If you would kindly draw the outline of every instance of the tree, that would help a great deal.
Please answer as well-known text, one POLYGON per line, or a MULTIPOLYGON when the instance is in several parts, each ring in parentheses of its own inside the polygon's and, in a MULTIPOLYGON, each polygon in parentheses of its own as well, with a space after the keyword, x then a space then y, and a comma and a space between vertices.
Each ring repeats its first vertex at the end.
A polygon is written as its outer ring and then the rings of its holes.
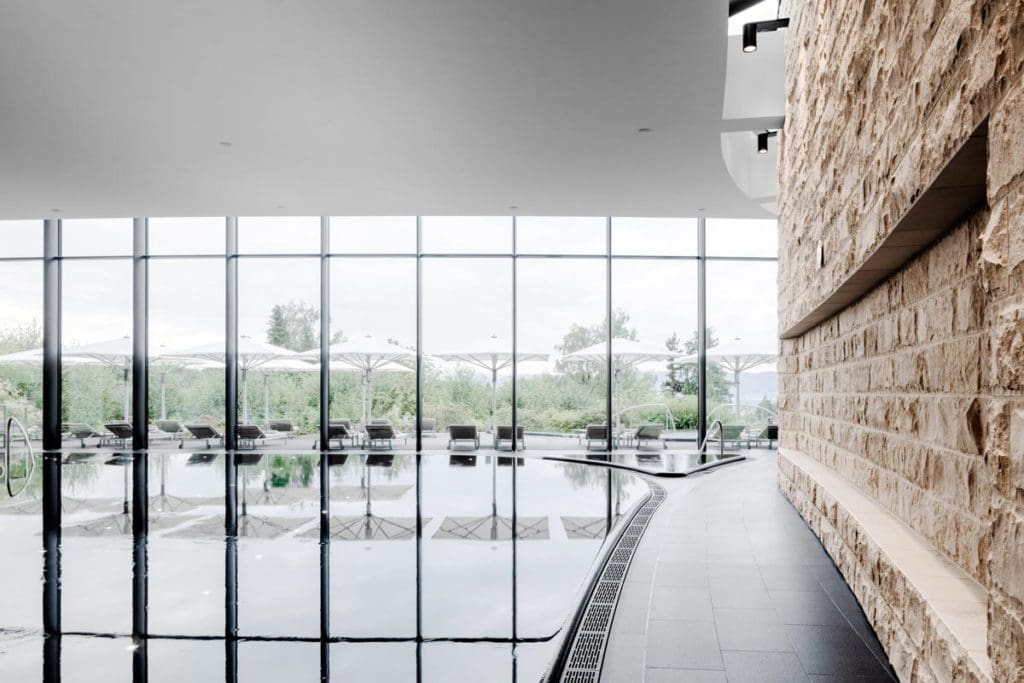
POLYGON ((272 308, 267 327, 267 339, 268 343, 294 351, 307 351, 319 345, 319 312, 316 308, 301 301, 293 301, 283 304, 277 304, 272 308))
MULTIPOLYGON (((697 365, 693 363, 681 363, 676 360, 672 360, 667 363, 668 376, 664 383, 665 388, 674 396, 687 395, 696 395, 698 391, 697 365)), ((729 387, 722 368, 714 364, 707 364, 707 397, 711 400, 724 400, 728 398, 729 387)), ((695 330, 690 338, 681 344, 678 335, 674 333, 666 342, 666 348, 671 351, 678 351, 685 355, 694 355, 698 349, 698 332, 695 330)), ((708 348, 718 345, 718 339, 711 327, 706 330, 708 348)))
POLYGON ((37 348, 42 346, 42 335, 40 325, 34 320, 33 322, 0 330, 0 354, 5 354, 37 348))

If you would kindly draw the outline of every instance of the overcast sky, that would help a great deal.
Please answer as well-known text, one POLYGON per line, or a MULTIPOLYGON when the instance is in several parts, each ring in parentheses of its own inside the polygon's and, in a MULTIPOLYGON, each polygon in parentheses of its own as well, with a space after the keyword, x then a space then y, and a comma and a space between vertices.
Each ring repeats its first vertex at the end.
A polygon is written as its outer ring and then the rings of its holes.
MULTIPOLYGON (((493 334, 508 342, 511 336, 511 258, 426 258, 423 269, 424 353, 472 350, 493 334)), ((572 323, 600 324, 605 306, 605 260, 583 258, 521 258, 518 266, 519 349, 552 354, 572 323)), ((332 259, 331 326, 348 334, 392 338, 409 347, 415 344, 415 259, 404 256, 357 258, 340 256, 332 259)), ((223 339, 224 260, 195 258, 186 260, 151 259, 150 312, 151 348, 175 349, 223 339)), ((613 306, 627 311, 641 341, 660 346, 674 332, 687 339, 696 329, 696 261, 619 259, 613 262, 613 306)), ((121 337, 131 332, 131 263, 127 260, 66 260, 63 272, 63 335, 66 345, 121 337)), ((708 262, 708 319, 720 340, 774 338, 776 329, 776 264, 772 262, 708 262)), ((239 333, 264 341, 270 311, 274 304, 293 301, 319 305, 319 264, 316 258, 241 258, 239 268, 239 333)), ((512 250, 511 220, 507 217, 429 217, 423 219, 423 253, 506 254, 512 250)), ((605 253, 605 218, 521 218, 517 222, 518 253, 597 255, 605 253)), ((333 253, 415 254, 415 219, 410 217, 332 218, 331 247, 333 253)), ((613 219, 613 253, 624 255, 693 255, 697 249, 695 219, 624 219, 613 219)), ((319 218, 240 218, 239 247, 241 253, 314 253, 319 251, 319 218)), ((152 254, 216 254, 224 249, 224 219, 151 219, 150 246, 152 254)), ((17 325, 41 319, 41 266, 37 263, 0 263, 1 326, 17 325)), ((775 221, 708 219, 708 255, 775 256, 777 248, 775 221)), ((130 255, 131 220, 64 220, 63 247, 66 256, 130 255)), ((40 222, 0 221, 0 257, 42 255, 40 222)), ((540 372, 543 365, 523 369, 540 372)))

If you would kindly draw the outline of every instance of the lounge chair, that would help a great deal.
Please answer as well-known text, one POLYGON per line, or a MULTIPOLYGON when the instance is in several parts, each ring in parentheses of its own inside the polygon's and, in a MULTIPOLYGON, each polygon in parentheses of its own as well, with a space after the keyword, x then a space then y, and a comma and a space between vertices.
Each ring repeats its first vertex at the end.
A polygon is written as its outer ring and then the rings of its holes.
POLYGON ((343 440, 347 438, 350 440, 352 446, 355 447, 360 436, 353 426, 351 421, 346 419, 339 419, 335 420, 330 420, 328 426, 329 440, 339 439, 339 448, 343 448, 343 440), (339 427, 344 427, 344 434, 340 428, 339 427))
POLYGON ((89 425, 84 423, 67 423, 62 425, 63 431, 72 437, 79 439, 82 447, 86 447, 85 439, 89 438, 99 437, 102 435, 89 425))
POLYGON ((347 461, 349 454, 347 453, 328 453, 327 458, 328 466, 331 467, 344 465, 347 461))
POLYGON ((150 428, 150 440, 169 440, 173 442, 181 439, 183 428, 179 422, 175 420, 165 420, 162 419, 154 421, 150 428))
POLYGON ((451 425, 448 427, 449 435, 449 440, 447 446, 448 449, 452 449, 454 445, 461 441, 468 441, 473 443, 474 450, 480 448, 480 441, 476 425, 451 425))
POLYGON ((770 450, 773 446, 774 442, 778 441, 778 425, 770 424, 764 427, 756 436, 752 437, 752 440, 757 447, 760 447, 762 441, 766 441, 770 450))
POLYGON ((392 440, 397 437, 394 428, 389 424, 376 424, 372 423, 366 426, 367 447, 371 449, 376 447, 390 449, 392 448, 392 440))
POLYGON ((746 429, 746 425, 722 425, 720 434, 715 432, 713 436, 707 440, 711 443, 717 443, 721 441, 724 446, 733 443, 739 448, 745 440, 749 449, 750 441, 744 438, 744 433, 746 429))
POLYGON ((110 434, 101 436, 100 446, 109 445, 124 449, 130 448, 133 436, 133 430, 131 422, 119 421, 105 424, 104 427, 110 434))
MULTIPOLYGON (((511 449, 513 438, 512 434, 513 430, 511 426, 498 426, 496 432, 494 439, 494 446, 495 450, 500 450, 503 444, 508 444, 511 449)), ((525 428, 521 425, 516 428, 516 438, 522 449, 525 450, 525 428)))
POLYGON ((386 419, 371 419, 369 425, 391 425, 390 420, 386 419))
POLYGON ((283 434, 288 438, 298 433, 294 424, 291 420, 285 420, 268 420, 268 427, 271 431, 283 434))
POLYGON ((477 463, 477 455, 451 454, 449 461, 449 465, 453 467, 475 467, 477 463))
POLYGON ((330 421, 328 424, 328 450, 332 440, 338 440, 338 449, 343 449, 345 439, 350 439, 355 446, 355 436, 351 431, 351 425, 346 421, 330 421))
POLYGON ((239 424, 236 429, 238 448, 256 448, 258 441, 266 442, 268 440, 281 439, 287 435, 275 433, 265 433, 258 425, 250 424, 239 424))
POLYGON ((185 465, 210 465, 216 460, 217 455, 213 453, 195 453, 190 455, 185 465))
POLYGON ((586 446, 586 450, 592 450, 595 443, 600 443, 601 450, 607 450, 609 443, 609 429, 607 425, 588 425, 585 432, 586 446))
POLYGON ((661 440, 662 426, 657 424, 646 424, 639 427, 634 434, 638 449, 643 447, 645 442, 653 441, 658 443, 662 443, 663 448, 668 447, 661 440))
POLYGON ((211 441, 217 440, 222 446, 224 437, 211 426, 207 424, 186 424, 185 429, 191 434, 192 438, 199 440, 205 440, 207 449, 211 448, 211 441))

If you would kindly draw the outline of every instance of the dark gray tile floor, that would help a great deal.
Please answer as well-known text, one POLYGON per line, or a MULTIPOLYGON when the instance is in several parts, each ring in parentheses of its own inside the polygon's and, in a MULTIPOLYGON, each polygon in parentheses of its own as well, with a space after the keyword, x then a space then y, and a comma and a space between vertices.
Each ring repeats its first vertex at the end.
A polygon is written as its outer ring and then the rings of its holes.
POLYGON ((785 681, 894 681, 895 676, 857 601, 815 536, 776 487, 774 451, 753 451, 747 463, 723 467, 698 477, 662 482, 670 492, 639 546, 617 609, 602 676, 604 682, 727 681, 731 683, 785 681))

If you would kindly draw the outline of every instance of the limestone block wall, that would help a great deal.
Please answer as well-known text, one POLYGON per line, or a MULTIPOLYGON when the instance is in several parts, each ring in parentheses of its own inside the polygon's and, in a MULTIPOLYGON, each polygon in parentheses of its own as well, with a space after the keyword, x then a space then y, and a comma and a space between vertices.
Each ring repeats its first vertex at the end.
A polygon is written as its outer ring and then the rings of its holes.
POLYGON ((1024 680, 1024 2, 1017 0, 796 0, 782 4, 791 21, 787 50, 787 120, 780 144, 779 328, 787 330, 840 285, 892 229, 964 141, 985 119, 989 121, 987 202, 864 298, 801 336, 781 342, 780 417, 783 445, 812 457, 841 473, 907 523, 989 590, 989 650, 996 680, 1024 680), (819 241, 825 245, 826 265, 818 269, 814 255, 819 241))

